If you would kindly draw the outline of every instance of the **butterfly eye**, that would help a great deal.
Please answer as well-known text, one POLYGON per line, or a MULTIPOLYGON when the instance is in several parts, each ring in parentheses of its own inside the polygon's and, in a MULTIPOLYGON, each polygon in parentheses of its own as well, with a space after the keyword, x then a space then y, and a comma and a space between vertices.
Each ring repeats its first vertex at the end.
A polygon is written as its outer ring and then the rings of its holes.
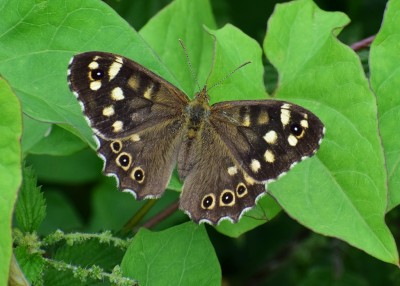
POLYGON ((290 130, 293 135, 297 137, 302 137, 302 136, 304 132, 304 128, 299 124, 295 123, 290 126, 290 130))
POLYGON ((236 195, 240 198, 246 195, 247 193, 247 188, 243 183, 239 183, 236 189, 236 195))
POLYGON ((131 156, 127 153, 124 152, 119 155, 116 160, 117 165, 124 169, 125 170, 129 169, 130 164, 131 160, 131 156))
POLYGON ((235 197, 234 193, 230 190, 224 190, 221 195, 220 198, 220 205, 223 206, 231 206, 235 204, 235 197))
POLYGON ((208 209, 210 210, 214 208, 215 204, 215 196, 213 194, 209 194, 205 196, 204 197, 202 201, 201 206, 204 209, 208 209))
POLYGON ((104 76, 104 71, 100 69, 95 69, 91 71, 91 75, 90 73, 92 79, 95 80, 99 80, 103 78, 104 76))
POLYGON ((132 172, 131 176, 133 176, 131 177, 139 183, 142 183, 144 181, 145 175, 143 169, 139 168, 141 167, 136 167, 132 172))

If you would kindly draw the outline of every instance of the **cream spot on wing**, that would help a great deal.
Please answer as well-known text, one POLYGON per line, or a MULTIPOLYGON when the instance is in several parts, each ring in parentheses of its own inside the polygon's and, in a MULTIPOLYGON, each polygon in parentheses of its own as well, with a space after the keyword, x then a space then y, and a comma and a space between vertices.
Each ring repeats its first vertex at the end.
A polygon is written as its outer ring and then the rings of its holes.
POLYGON ((248 114, 246 114, 243 119, 242 125, 246 127, 249 127, 251 123, 250 120, 250 115, 248 114))
POLYGON ((151 99, 152 95, 153 85, 150 85, 146 90, 144 93, 144 98, 151 99))
POLYGON ((115 112, 113 106, 107 106, 109 107, 105 107, 103 110, 102 114, 107 117, 109 117, 115 114, 115 112))
POLYGON ((255 180, 246 174, 244 172, 244 178, 246 182, 250 185, 254 185, 255 184, 255 180))
POLYGON ((277 133, 273 130, 269 131, 263 136, 263 138, 267 143, 271 144, 275 144, 277 140, 278 136, 277 138, 277 133))
POLYGON ((261 112, 257 120, 257 122, 259 125, 263 125, 267 123, 268 123, 269 119, 268 113, 266 112, 261 112))
POLYGON ((271 152, 273 151, 267 150, 264 154, 264 158, 266 162, 271 163, 273 163, 275 161, 275 157, 273 153, 271 152))
POLYGON ((119 87, 117 87, 113 89, 111 93, 111 97, 112 99, 117 101, 122 100, 125 98, 123 94, 123 92, 121 88, 119 87))
POLYGON ((256 173, 260 170, 261 166, 260 162, 258 160, 254 159, 251 161, 251 165, 250 166, 252 171, 256 173))
POLYGON ((289 107, 291 106, 288 104, 283 104, 281 108, 281 112, 280 119, 281 117, 281 122, 285 127, 290 121, 290 116, 291 118, 289 107))
POLYGON ((99 81, 94 81, 90 83, 90 89, 94 91, 95 91, 99 89, 100 89, 101 85, 101 81, 97 80, 99 81))
POLYGON ((116 133, 122 131, 123 127, 123 122, 121 121, 115 121, 112 126, 113 127, 113 131, 116 133))
POLYGON ((93 70, 99 68, 99 66, 98 62, 94 61, 93 61, 89 64, 88 68, 89 66, 89 69, 93 70))
POLYGON ((308 121, 304 119, 305 120, 301 120, 300 122, 300 125, 304 128, 308 128, 308 121))
POLYGON ((141 140, 140 136, 137 134, 133 134, 132 136, 131 134, 130 140, 134 142, 137 142, 141 140))
POLYGON ((289 145, 294 146, 296 146, 298 142, 298 140, 294 135, 290 135, 288 138, 288 141, 289 145))
POLYGON ((128 81, 128 86, 135 90, 137 90, 138 89, 140 85, 139 86, 139 81, 137 77, 134 75, 130 77, 128 81))
POLYGON ((232 176, 238 173, 236 172, 238 171, 236 166, 232 166, 227 169, 229 170, 227 170, 229 175, 232 176))
POLYGON ((109 79, 110 80, 112 80, 119 72, 122 66, 122 58, 118 57, 117 57, 115 62, 112 63, 108 71, 109 79))

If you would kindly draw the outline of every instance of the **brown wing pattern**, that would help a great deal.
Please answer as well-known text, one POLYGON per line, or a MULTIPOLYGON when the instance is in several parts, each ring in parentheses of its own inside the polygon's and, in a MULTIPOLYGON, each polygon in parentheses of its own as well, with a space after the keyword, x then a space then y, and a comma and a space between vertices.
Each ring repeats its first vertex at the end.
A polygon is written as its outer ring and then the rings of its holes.
POLYGON ((94 131, 99 137, 112 139, 125 137, 165 121, 181 115, 184 107, 188 102, 187 96, 181 91, 165 80, 133 61, 120 56, 101 52, 88 52, 74 56, 69 65, 68 80, 70 87, 80 102, 85 115, 94 131))
POLYGON ((311 112, 299 106, 287 102, 272 100, 262 100, 260 101, 239 101, 218 103, 212 106, 210 122, 234 157, 236 161, 241 162, 241 166, 250 177, 259 182, 264 182, 275 179, 280 175, 287 171, 296 163, 314 154, 318 149, 324 133, 324 127, 321 121, 311 112))

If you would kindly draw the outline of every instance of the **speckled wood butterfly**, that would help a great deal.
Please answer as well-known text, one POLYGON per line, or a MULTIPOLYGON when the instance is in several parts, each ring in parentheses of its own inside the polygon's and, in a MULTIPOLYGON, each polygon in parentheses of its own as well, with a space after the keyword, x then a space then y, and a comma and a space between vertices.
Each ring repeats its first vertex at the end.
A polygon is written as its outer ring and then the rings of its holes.
POLYGON ((117 178, 119 189, 130 192, 138 199, 161 197, 167 186, 173 170, 176 164, 180 179, 184 182, 180 200, 180 208, 188 214, 193 221, 217 224, 224 218, 236 222, 245 211, 255 206, 257 201, 265 192, 265 184, 284 174, 298 162, 314 154, 318 148, 324 133, 324 127, 321 121, 311 112, 299 106, 286 102, 274 100, 251 100, 221 102, 210 106, 206 86, 191 100, 178 88, 132 60, 114 54, 101 52, 87 52, 74 56, 69 64, 68 79, 70 88, 78 99, 98 142, 98 154, 105 161, 104 172, 117 178))

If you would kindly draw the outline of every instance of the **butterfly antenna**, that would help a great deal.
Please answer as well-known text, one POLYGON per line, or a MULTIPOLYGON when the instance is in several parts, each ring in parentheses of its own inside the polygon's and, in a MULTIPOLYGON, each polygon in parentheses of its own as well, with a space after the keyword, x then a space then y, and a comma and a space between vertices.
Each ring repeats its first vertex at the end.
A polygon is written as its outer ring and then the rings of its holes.
POLYGON ((206 80, 206 84, 205 82, 206 88, 208 84, 208 81, 214 69, 216 58, 216 51, 217 43, 216 36, 208 31, 206 29, 206 31, 213 39, 213 50, 212 59, 211 68, 206 80))
POLYGON ((196 83, 200 92, 201 89, 198 80, 195 73, 194 72, 193 67, 191 63, 190 58, 187 51, 186 47, 183 41, 184 40, 179 39, 179 42, 183 49, 186 57, 187 61, 192 77, 196 83))
POLYGON ((219 85, 225 81, 229 78, 237 71, 243 67, 251 63, 251 61, 248 61, 244 63, 239 66, 232 71, 219 81, 212 85, 208 90, 209 91, 213 88, 219 85))

